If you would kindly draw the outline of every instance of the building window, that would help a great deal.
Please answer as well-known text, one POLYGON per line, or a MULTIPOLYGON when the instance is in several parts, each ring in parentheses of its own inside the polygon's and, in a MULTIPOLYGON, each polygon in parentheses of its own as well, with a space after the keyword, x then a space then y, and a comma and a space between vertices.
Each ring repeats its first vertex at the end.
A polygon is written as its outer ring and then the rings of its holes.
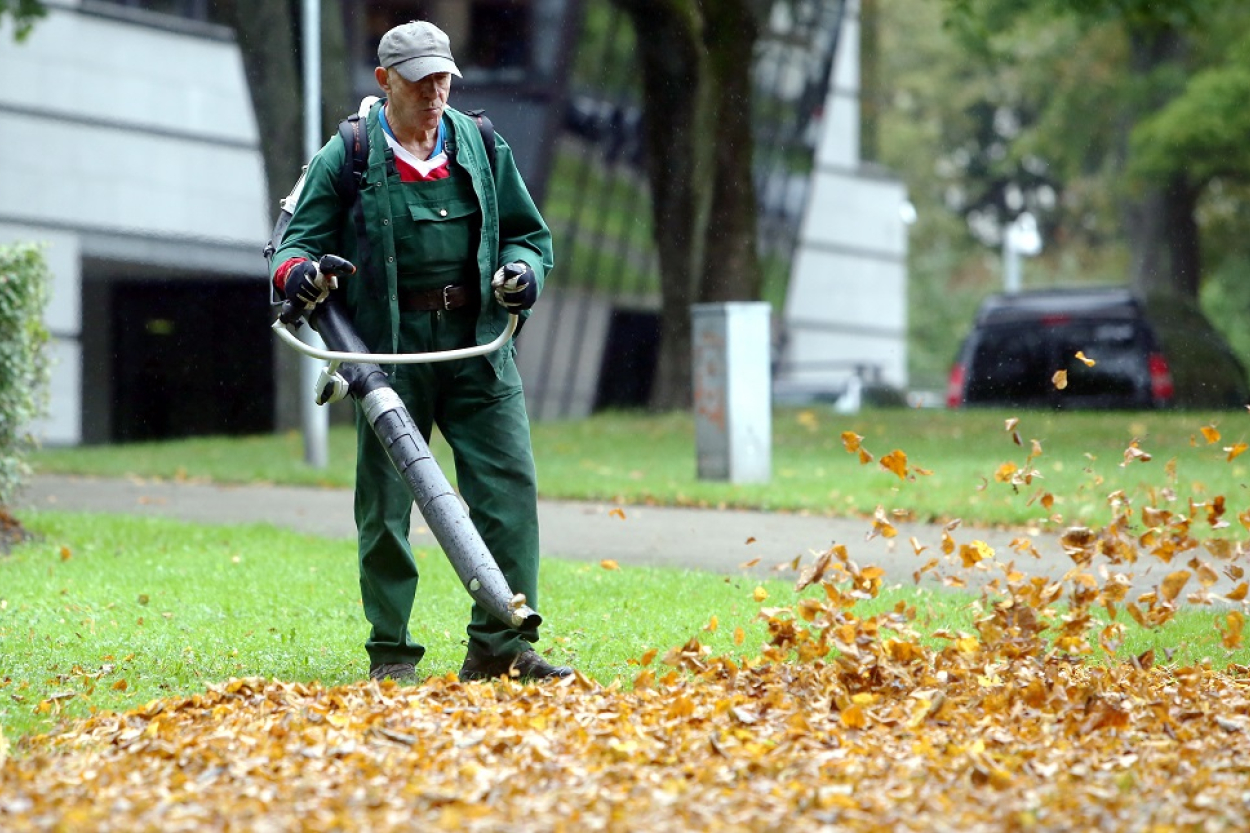
POLYGON ((214 10, 216 4, 208 0, 95 0, 99 3, 135 9, 204 22, 223 23, 222 16, 214 10))

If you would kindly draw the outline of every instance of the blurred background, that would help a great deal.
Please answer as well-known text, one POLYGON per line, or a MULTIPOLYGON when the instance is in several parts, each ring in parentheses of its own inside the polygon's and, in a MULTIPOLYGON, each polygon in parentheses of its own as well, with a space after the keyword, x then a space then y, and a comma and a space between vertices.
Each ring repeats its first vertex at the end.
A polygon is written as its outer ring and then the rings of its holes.
POLYGON ((508 142, 555 235, 558 267, 517 348, 534 418, 575 418, 606 408, 681 409, 690 405, 690 304, 763 299, 772 307, 772 396, 776 402, 837 401, 851 390, 881 404, 941 405, 952 363, 983 299, 1002 291, 1013 267, 1018 290, 1117 285, 1150 302, 1171 333, 1171 372, 1183 375, 1187 344, 1218 344, 1244 364, 1250 341, 1239 321, 1250 307, 1247 280, 1245 101, 1250 99, 1250 9, 1232 0, 1180 0, 1163 8, 1147 0, 948 0, 728 0, 712 3, 629 0, 76 0, 6 0, 0 14, 0 240, 44 240, 56 283, 46 320, 54 338, 52 409, 40 432, 53 445, 291 429, 300 423, 297 359, 272 339, 263 244, 303 162, 305 10, 318 14, 322 137, 375 89, 372 73, 380 34, 407 19, 431 19, 448 32, 464 77, 453 84, 452 106, 484 109, 508 142), (1038 245, 1011 250, 1007 232, 1027 216, 1038 245))

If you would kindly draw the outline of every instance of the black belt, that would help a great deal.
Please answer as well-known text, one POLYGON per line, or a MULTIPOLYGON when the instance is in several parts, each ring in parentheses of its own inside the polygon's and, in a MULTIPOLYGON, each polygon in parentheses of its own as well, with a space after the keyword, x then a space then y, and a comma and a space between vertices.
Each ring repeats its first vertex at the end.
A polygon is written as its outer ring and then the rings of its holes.
POLYGON ((399 290, 398 295, 398 307, 404 311, 449 311, 477 303, 478 299, 477 288, 466 285, 450 285, 426 290, 399 290))

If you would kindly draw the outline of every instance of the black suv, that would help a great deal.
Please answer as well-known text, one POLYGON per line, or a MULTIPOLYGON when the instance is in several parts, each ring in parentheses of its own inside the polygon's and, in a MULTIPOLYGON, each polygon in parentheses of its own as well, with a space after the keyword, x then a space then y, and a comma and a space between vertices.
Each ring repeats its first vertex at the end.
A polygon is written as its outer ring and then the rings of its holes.
POLYGON ((1182 404, 1193 407, 1235 407, 1247 401, 1243 369, 1208 324, 1200 335, 1179 331, 1174 343, 1187 354, 1186 366, 1204 366, 1204 378, 1185 388, 1185 397, 1178 397, 1179 382, 1173 382, 1174 362, 1145 306, 1126 288, 1040 290, 992 296, 983 303, 951 371, 947 393, 947 406, 1048 407, 1058 409, 1153 409, 1182 404), (1057 371, 1066 371, 1066 381, 1056 381, 1057 371))

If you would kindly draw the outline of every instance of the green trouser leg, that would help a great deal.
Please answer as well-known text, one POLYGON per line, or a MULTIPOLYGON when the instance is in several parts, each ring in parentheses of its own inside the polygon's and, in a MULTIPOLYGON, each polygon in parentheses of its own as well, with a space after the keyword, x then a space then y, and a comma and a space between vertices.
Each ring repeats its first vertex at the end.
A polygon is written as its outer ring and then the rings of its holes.
MULTIPOLYGON (((520 376, 511 360, 499 379, 484 357, 437 364, 399 366, 391 381, 425 439, 436 424, 453 450, 459 491, 470 508, 470 517, 515 593, 524 593, 530 605, 537 609, 538 557, 537 487, 520 376)), ((356 500, 362 598, 372 632, 366 646, 372 662, 418 661, 425 650, 409 636, 408 625, 419 576, 408 541, 413 497, 357 409, 358 449, 356 500)), ((452 349, 472 343, 473 314, 465 311, 405 315, 401 327, 400 352, 452 349)), ((538 639, 538 633, 507 627, 474 603, 468 633, 471 647, 498 657, 516 654, 538 639)))
POLYGON ((365 616, 372 628, 365 646, 372 665, 405 662, 418 663, 426 650, 411 638, 408 625, 419 577, 408 539, 414 497, 406 484, 399 475, 358 405, 356 411, 357 451, 355 514, 358 536, 359 577, 365 616))

